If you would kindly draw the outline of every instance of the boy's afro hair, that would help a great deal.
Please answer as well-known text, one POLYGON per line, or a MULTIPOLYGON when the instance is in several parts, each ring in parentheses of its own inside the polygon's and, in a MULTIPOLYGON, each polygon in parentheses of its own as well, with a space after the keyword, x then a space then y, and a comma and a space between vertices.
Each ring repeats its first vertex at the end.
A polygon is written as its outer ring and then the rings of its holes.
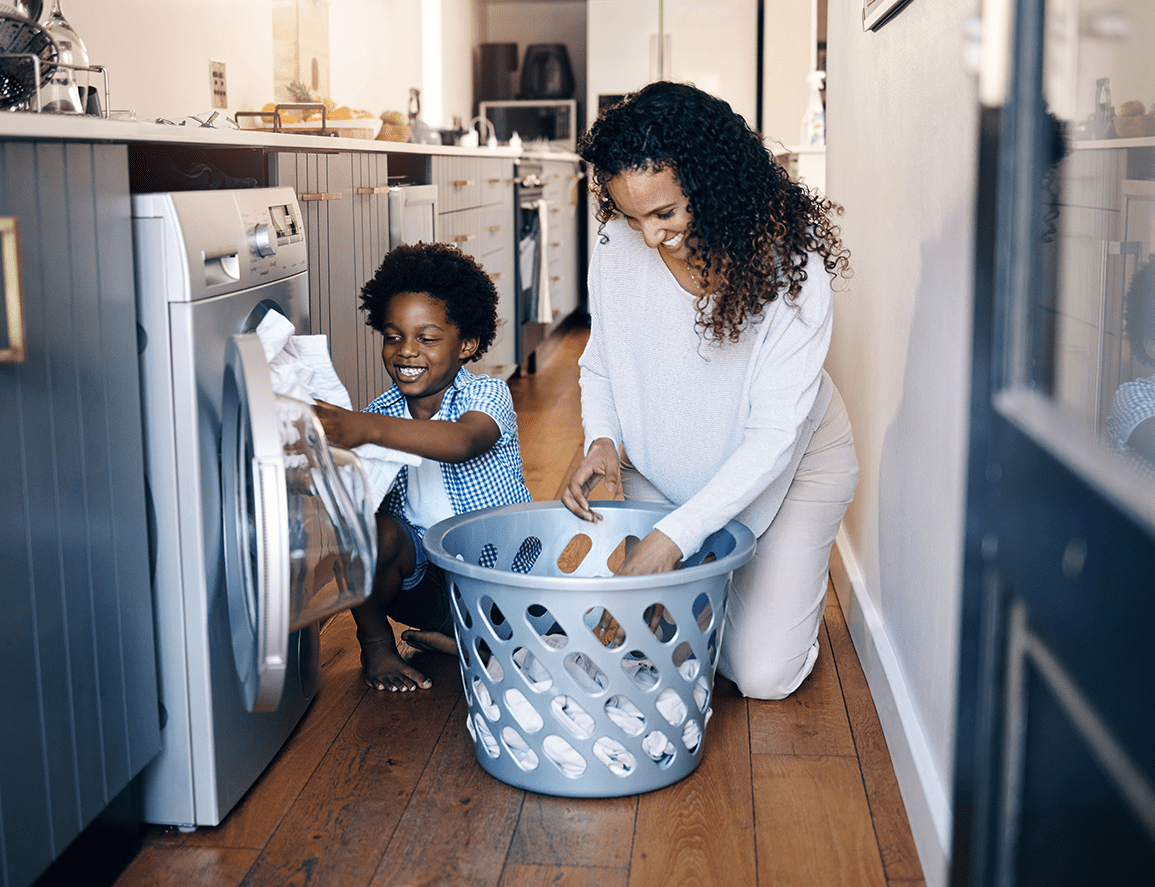
POLYGON ((361 308, 367 312, 366 324, 378 332, 383 332, 386 307, 392 298, 401 293, 427 293, 444 304, 448 318, 454 325, 463 339, 477 338, 480 345, 469 360, 476 361, 488 350, 496 335, 498 295, 493 282, 481 266, 472 258, 453 246, 441 243, 401 244, 386 255, 374 275, 361 289, 361 308))

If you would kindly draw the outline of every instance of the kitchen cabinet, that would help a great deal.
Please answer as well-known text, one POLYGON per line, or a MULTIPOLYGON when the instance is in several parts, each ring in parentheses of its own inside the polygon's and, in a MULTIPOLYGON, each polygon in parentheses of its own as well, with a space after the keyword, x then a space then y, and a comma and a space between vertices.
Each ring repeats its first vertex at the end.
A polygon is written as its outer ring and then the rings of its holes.
MULTIPOLYGON (((3 673, 5 707, 0 758, 0 883, 15 887, 29 885, 117 800, 131 795, 130 782, 160 749, 160 722, 150 577, 140 387, 127 150, 123 145, 28 140, 0 142, 0 216, 16 221, 7 237, 18 238, 19 268, 13 251, 4 251, 5 294, 19 286, 23 311, 6 298, 8 318, 24 331, 24 358, 4 348, 8 362, 0 362, 0 448, 10 463, 0 477, 0 537, 3 541, 3 579, 0 583, 0 669, 3 673)), ((93 884, 98 874, 90 869, 84 879, 93 884)))
POLYGON ((555 324, 563 320, 579 308, 584 281, 585 265, 578 262, 578 215, 583 179, 578 162, 542 158, 543 198, 548 206, 545 248, 552 311, 555 324))
POLYGON ((599 96, 624 94, 660 79, 690 82, 728 101, 752 126, 756 124, 757 0, 717 0, 708 4, 695 0, 587 0, 587 119, 593 120, 599 107, 599 96))
POLYGON ((480 360, 467 366, 470 371, 507 379, 516 371, 514 264, 515 259, 513 167, 513 158, 464 156, 434 156, 431 160, 432 178, 438 189, 438 210, 437 235, 440 241, 456 245, 479 262, 493 280, 499 296, 497 333, 494 342, 480 360))
POLYGON ((389 246, 387 154, 375 152, 278 152, 270 155, 269 184, 293 186, 301 207, 309 251, 310 333, 328 335, 334 368, 348 390, 354 410, 365 406, 390 384, 381 361, 381 335, 364 324, 365 315, 360 309, 360 288, 372 276, 389 246))

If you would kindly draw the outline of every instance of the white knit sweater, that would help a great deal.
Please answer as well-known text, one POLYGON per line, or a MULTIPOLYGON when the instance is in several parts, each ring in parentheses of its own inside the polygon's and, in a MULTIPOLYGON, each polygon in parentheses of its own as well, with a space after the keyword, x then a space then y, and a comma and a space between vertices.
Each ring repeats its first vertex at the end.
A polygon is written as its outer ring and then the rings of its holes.
POLYGON ((822 370, 833 326, 830 278, 816 255, 808 259, 808 278, 797 301, 787 304, 780 298, 766 308, 762 321, 746 330, 738 343, 708 343, 695 329, 694 300, 672 276, 656 250, 647 248, 641 236, 619 218, 604 226, 608 242, 598 242, 589 268, 589 296, 592 325, 589 343, 579 362, 585 448, 603 436, 621 444, 637 469, 679 508, 656 524, 687 555, 697 551, 708 536, 735 516, 758 536, 771 524, 792 479, 793 470, 828 406, 833 386, 822 370))

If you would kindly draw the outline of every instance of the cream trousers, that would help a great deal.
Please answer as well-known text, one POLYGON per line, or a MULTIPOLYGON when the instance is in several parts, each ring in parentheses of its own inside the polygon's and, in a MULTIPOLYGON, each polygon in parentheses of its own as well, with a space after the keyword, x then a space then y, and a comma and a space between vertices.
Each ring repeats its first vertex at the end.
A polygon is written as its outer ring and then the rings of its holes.
MULTIPOLYGON (((829 554, 840 524, 857 486, 858 468, 851 427, 844 403, 836 387, 824 417, 813 435, 778 513, 757 541, 757 552, 748 564, 734 571, 717 671, 734 681, 744 696, 779 700, 793 693, 812 670, 819 654, 818 634, 827 592, 829 554)), ((625 500, 669 502, 623 455, 621 477, 625 500)))

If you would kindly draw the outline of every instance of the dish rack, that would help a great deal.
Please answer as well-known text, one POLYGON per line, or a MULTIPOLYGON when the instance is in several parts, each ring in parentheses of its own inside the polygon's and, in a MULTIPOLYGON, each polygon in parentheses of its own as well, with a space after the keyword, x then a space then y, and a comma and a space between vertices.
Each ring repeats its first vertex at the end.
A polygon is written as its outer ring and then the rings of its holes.
POLYGON ((86 109, 92 106, 92 96, 96 96, 99 107, 96 116, 108 117, 110 107, 107 69, 99 65, 73 65, 59 60, 57 48, 48 31, 34 21, 0 11, 0 108, 38 112, 43 110, 42 92, 59 68, 67 68, 82 76, 75 76, 82 104, 86 109), (93 85, 93 75, 98 75, 102 84, 101 89, 93 85))

